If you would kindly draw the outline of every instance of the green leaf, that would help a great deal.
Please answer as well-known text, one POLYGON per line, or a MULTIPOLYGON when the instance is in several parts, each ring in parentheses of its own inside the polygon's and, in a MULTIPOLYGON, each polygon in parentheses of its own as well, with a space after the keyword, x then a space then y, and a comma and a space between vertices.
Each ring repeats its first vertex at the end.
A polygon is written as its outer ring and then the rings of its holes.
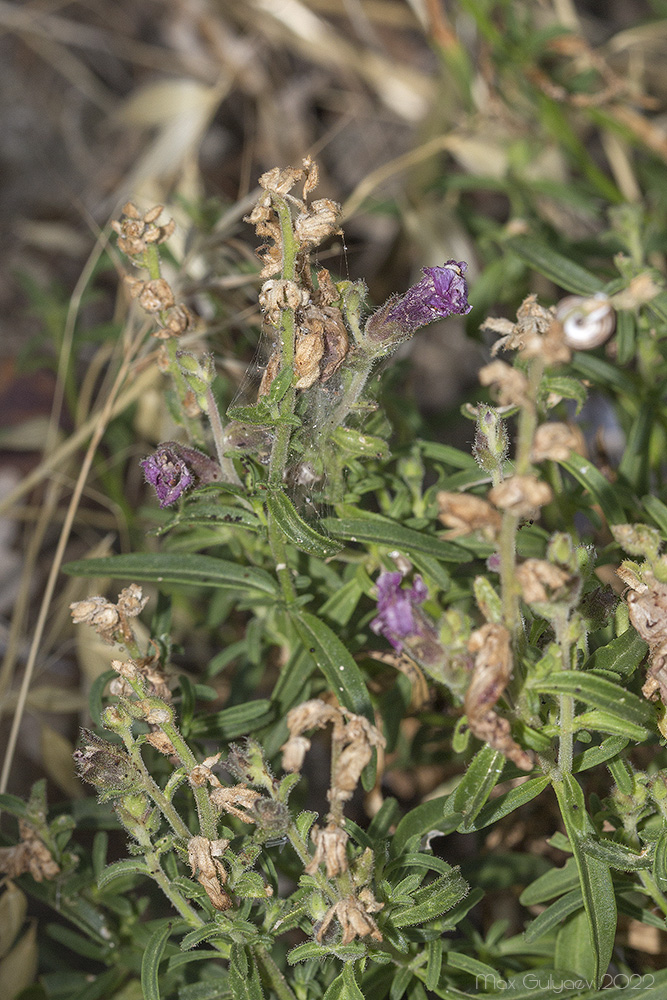
POLYGON ((312 655, 331 689, 345 706, 354 713, 363 715, 372 721, 374 717, 370 700, 360 669, 347 649, 333 631, 319 617, 302 610, 291 611, 291 616, 303 644, 312 655))
POLYGON ((254 959, 251 950, 238 944, 233 944, 231 949, 229 967, 229 984, 234 1000, 264 1000, 264 996, 260 981, 258 965, 254 959))
POLYGON ((630 850, 622 844, 606 839, 600 839, 592 837, 583 837, 582 842, 582 848, 588 856, 599 859, 613 869, 621 871, 638 871, 651 869, 652 862, 650 857, 640 855, 630 850))
POLYGON ((614 757, 622 751, 627 745, 629 741, 626 737, 613 736, 606 739, 598 746, 588 748, 574 758, 573 765, 573 773, 578 773, 599 765, 614 757))
POLYGON ((373 457, 379 460, 387 460, 390 454, 388 444, 384 439, 377 436, 362 433, 354 429, 338 426, 332 435, 332 439, 341 450, 352 456, 358 456, 373 457))
POLYGON ((650 730, 644 726, 639 726, 632 722, 617 715, 598 710, 591 710, 577 715, 576 720, 577 727, 581 730, 590 730, 601 733, 605 733, 625 738, 626 742, 630 739, 640 742, 644 742, 650 734, 650 730))
POLYGON ((478 814, 476 820, 466 827, 470 832, 482 829, 497 822, 536 797, 550 784, 550 779, 546 777, 535 777, 527 780, 517 787, 513 788, 484 805, 478 814))
POLYGON ((326 559, 340 551, 341 545, 337 544, 331 539, 321 534, 309 525, 299 514, 291 501, 282 490, 271 490, 266 493, 266 504, 269 512, 284 535, 287 541, 302 551, 322 559, 326 559))
POLYGON ((453 446, 431 441, 420 440, 418 443, 420 449, 425 457, 442 463, 449 466, 466 470, 471 470, 475 469, 479 471, 476 461, 469 451, 463 451, 453 446))
POLYGON ((436 918, 451 908, 467 895, 470 888, 459 872, 454 871, 449 874, 437 878, 430 884, 414 893, 412 904, 392 911, 390 916, 391 924, 398 929, 424 923, 436 918))
POLYGON ((525 937, 527 942, 532 943, 547 933, 573 913, 583 907, 583 901, 581 888, 578 884, 576 888, 566 893, 555 902, 550 905, 532 921, 526 926, 525 937))
POLYGON ((275 718, 276 710, 273 704, 267 699, 258 699, 224 709, 219 712, 207 715, 197 714, 192 722, 190 732, 193 736, 214 738, 227 741, 254 731, 271 722, 275 718))
POLYGON ((489 965, 474 958, 466 954, 455 951, 448 951, 446 955, 446 962, 447 966, 467 973, 485 982, 489 978, 494 982, 498 982, 501 978, 497 970, 489 965))
POLYGON ((641 405, 628 434, 622 458, 619 467, 619 473, 631 486, 637 492, 644 493, 648 486, 650 443, 655 424, 655 407, 650 405, 641 405))
POLYGON ((559 375, 547 375, 542 381, 540 388, 540 400, 546 401, 551 393, 565 399, 573 399, 576 403, 575 415, 578 415, 587 399, 588 393, 586 388, 580 379, 559 375))
POLYGON ((517 237, 508 241, 507 246, 535 270, 547 277, 566 290, 575 294, 592 295, 603 289, 603 283, 593 274, 536 239, 529 237, 517 237))
POLYGON ((242 506, 228 504, 206 503, 200 501, 188 504, 184 511, 178 513, 154 533, 160 536, 170 531, 175 527, 184 525, 193 526, 213 526, 240 525, 255 531, 260 530, 262 526, 260 520, 254 512, 242 506))
POLYGON ((351 961, 365 957, 367 950, 367 946, 356 941, 344 946, 339 944, 325 945, 310 941, 295 947, 288 952, 287 959, 290 966, 302 961, 326 958, 334 955, 344 961, 351 961))
POLYGON ((440 976, 443 958, 443 942, 439 939, 428 941, 426 948, 427 952, 426 974, 424 982, 427 989, 432 991, 436 989, 440 976))
POLYGON ((563 694, 572 696, 578 701, 583 702, 601 710, 607 714, 640 727, 651 729, 655 712, 651 705, 616 683, 588 672, 578 671, 563 671, 529 684, 530 688, 539 693, 558 695, 563 694))
POLYGON ((568 458, 559 462, 583 487, 589 491, 601 508, 609 524, 626 523, 627 519, 618 498, 618 486, 613 486, 595 467, 591 461, 572 451, 568 458))
POLYGON ((160 994, 158 974, 160 964, 172 927, 172 921, 167 921, 159 925, 152 934, 143 953, 141 968, 141 982, 144 1000, 160 1000, 160 994))
POLYGON ((450 796, 444 814, 460 813, 463 818, 456 830, 461 833, 472 832, 474 821, 486 802, 492 790, 498 782, 507 760, 501 752, 485 744, 475 755, 462 779, 450 796))
POLYGON ((8 793, 0 793, 0 810, 11 814, 18 817, 24 817, 27 813, 27 803, 18 797, 8 793))
POLYGON ((375 515, 352 519, 324 518, 322 523, 333 536, 355 542, 365 542, 380 545, 392 550, 396 549, 409 555, 412 552, 422 553, 441 560, 458 563, 469 562, 472 557, 462 546, 441 540, 432 535, 422 533, 380 516, 375 515))
POLYGON ((627 677, 631 676, 647 654, 648 646, 640 637, 634 629, 630 627, 619 636, 605 645, 598 648, 584 665, 582 669, 586 671, 593 670, 608 670, 627 677))
POLYGON ((259 592, 273 596, 277 593, 277 582, 264 570, 219 559, 205 555, 160 553, 156 554, 129 553, 131 554, 75 561, 63 565, 63 571, 70 575, 120 578, 134 581, 141 580, 162 583, 201 586, 255 593, 259 592))
POLYGON ((663 538, 667 539, 667 506, 657 497, 651 495, 647 495, 642 498, 643 507, 660 530, 663 538))
POLYGON ((622 367, 628 364, 633 358, 635 353, 637 337, 636 334, 636 323, 634 315, 628 311, 624 310, 617 313, 616 328, 616 336, 615 340, 617 348, 617 353, 616 360, 618 365, 622 367))
POLYGON ((583 898, 595 954, 594 975, 598 986, 611 961, 616 929, 616 906, 612 881, 608 865, 598 859, 587 856, 582 847, 582 839, 594 831, 587 813, 582 790, 575 778, 566 774, 561 782, 554 782, 554 788, 579 874, 583 898))
POLYGON ((619 367, 617 363, 612 363, 589 352, 575 352, 571 364, 574 370, 597 386, 607 388, 631 399, 635 398, 638 388, 632 378, 619 367))
POLYGON ((667 831, 663 830, 659 837, 655 847, 653 867, 653 876, 660 892, 666 895, 667 891, 667 831))
POLYGON ((456 829, 461 819, 461 813, 451 813, 445 816, 445 808, 450 796, 440 796, 417 806, 405 815, 398 824, 391 842, 391 850, 394 855, 401 853, 410 839, 417 836, 421 836, 432 831, 438 831, 443 834, 450 833, 456 829))
POLYGON ((574 858, 567 858, 565 865, 560 868, 553 868, 537 878, 528 886, 523 891, 519 897, 519 902, 524 906, 530 906, 540 904, 557 896, 562 895, 579 886, 579 875, 574 858))
MULTIPOLYGON (((576 969, 589 983, 595 980, 594 958, 589 926, 585 910, 580 909, 578 913, 570 916, 559 930, 556 938, 555 961, 556 968, 566 971, 576 969)), ((607 990, 601 996, 601 1000, 607 994, 607 990)))
POLYGON ((136 875, 150 877, 150 872, 145 862, 138 859, 127 859, 121 861, 115 862, 107 867, 100 876, 97 883, 99 889, 103 889, 114 880, 120 877, 131 875, 136 875))

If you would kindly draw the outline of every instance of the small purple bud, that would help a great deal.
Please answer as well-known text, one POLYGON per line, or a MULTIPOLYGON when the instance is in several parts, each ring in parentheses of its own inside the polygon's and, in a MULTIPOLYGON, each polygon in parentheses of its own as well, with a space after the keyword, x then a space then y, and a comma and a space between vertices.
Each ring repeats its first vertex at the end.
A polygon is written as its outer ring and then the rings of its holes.
POLYGON ((415 576, 413 588, 403 589, 401 583, 403 578, 400 572, 383 572, 377 579, 378 603, 378 614, 370 624, 372 631, 385 637, 398 652, 403 646, 402 640, 412 636, 425 636, 425 619, 417 608, 428 597, 428 591, 421 577, 415 576))
POLYGON ((146 481, 153 486, 161 507, 166 507, 176 502, 186 490, 194 485, 217 481, 220 477, 220 469, 217 463, 199 451, 170 441, 160 445, 154 454, 141 461, 146 481))
POLYGON ((467 286, 464 276, 467 266, 466 262, 449 260, 443 266, 422 268, 423 277, 403 295, 389 300, 367 322, 365 332, 367 341, 374 345, 397 344, 411 336, 420 328, 437 320, 456 314, 465 315, 473 308, 467 299, 467 286))

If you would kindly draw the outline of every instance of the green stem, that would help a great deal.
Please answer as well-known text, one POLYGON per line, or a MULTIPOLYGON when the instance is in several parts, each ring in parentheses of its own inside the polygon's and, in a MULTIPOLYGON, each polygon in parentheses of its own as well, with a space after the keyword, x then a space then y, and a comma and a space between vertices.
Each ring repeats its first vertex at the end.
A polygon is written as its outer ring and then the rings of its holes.
POLYGON ((213 436, 218 461, 225 481, 239 485, 241 482, 232 461, 225 454, 224 429, 215 397, 210 386, 206 390, 207 413, 213 436))
POLYGON ((269 544, 275 563, 276 571, 285 603, 289 606, 295 603, 297 595, 287 557, 287 552, 282 531, 272 515, 271 511, 267 511, 269 544))
MULTIPOLYGON (((289 446, 293 429, 287 418, 293 415, 296 399, 296 390, 292 384, 281 400, 279 406, 279 420, 272 449, 269 468, 269 483, 276 485, 282 484, 289 451, 289 446)), ((291 214, 288 205, 283 199, 274 196, 273 205, 280 222, 283 254, 282 280, 295 282, 298 244, 294 236, 291 214)), ((284 309, 281 313, 280 327, 279 331, 280 371, 289 368, 294 375, 295 345, 295 318, 293 309, 284 309)))
MULTIPOLYGON (((574 698, 570 695, 560 695, 560 703, 559 726, 560 731, 558 757, 558 764, 561 774, 568 774, 572 773, 574 738, 574 698)), ((554 629, 559 647, 561 658, 561 666, 563 670, 571 670, 571 645, 570 641, 567 615, 563 614, 553 622, 554 629)))
POLYGON ((279 1000, 296 1000, 296 997, 274 960, 264 947, 257 945, 252 948, 259 964, 279 1000))
POLYGON ((161 867, 157 854, 153 850, 145 852, 144 857, 151 876, 159 886, 178 912, 194 929, 203 926, 203 921, 174 887, 165 874, 161 867))
POLYGON ((640 879, 648 894, 659 909, 667 916, 667 898, 658 887, 652 875, 646 870, 640 870, 640 879))
POLYGON ((129 752, 132 760, 142 775, 145 791, 160 810, 172 827, 177 836, 185 840, 189 840, 193 836, 171 802, 163 793, 148 771, 144 763, 138 745, 132 740, 131 733, 128 738, 123 737, 125 745, 129 752))
MULTIPOLYGON (((209 840, 215 840, 217 836, 217 821, 214 809, 210 801, 206 785, 192 788, 198 815, 201 834, 209 840)), ((160 723, 160 728, 171 742, 181 762, 190 773, 198 764, 197 760, 177 728, 173 723, 160 723)))

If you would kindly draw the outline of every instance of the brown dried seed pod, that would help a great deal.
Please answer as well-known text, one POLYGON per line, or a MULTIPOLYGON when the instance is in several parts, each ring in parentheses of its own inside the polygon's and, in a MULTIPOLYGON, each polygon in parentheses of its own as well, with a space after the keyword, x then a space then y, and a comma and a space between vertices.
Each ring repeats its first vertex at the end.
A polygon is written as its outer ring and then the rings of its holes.
POLYGON ((594 348, 606 342, 614 331, 616 323, 616 314, 607 295, 600 292, 591 297, 569 296, 561 300, 556 307, 556 317, 562 326, 566 343, 573 348, 583 350, 594 348))

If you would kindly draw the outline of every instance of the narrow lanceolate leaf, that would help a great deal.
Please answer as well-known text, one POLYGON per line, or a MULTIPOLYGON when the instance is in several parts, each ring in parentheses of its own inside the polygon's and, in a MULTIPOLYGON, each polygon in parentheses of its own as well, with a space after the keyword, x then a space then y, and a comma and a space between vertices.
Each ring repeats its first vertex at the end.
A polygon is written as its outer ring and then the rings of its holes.
POLYGON ((596 670, 606 670, 613 671, 623 676, 631 676, 647 654, 648 645, 637 633, 633 628, 629 627, 625 632, 607 644, 597 649, 583 667, 583 671, 596 670))
POLYGON ((611 961, 616 927, 616 905, 609 867, 605 862, 587 855, 583 848, 583 840, 593 832, 593 827, 586 811, 583 792, 575 778, 566 774, 562 781, 554 782, 554 788, 579 874, 581 888, 595 955, 595 977, 598 986, 611 961))
POLYGON ((626 690, 617 683, 587 672, 579 671, 563 671, 531 684, 531 689, 539 693, 558 695, 563 694, 573 696, 576 700, 592 706, 610 715, 638 726, 651 729, 655 713, 651 705, 633 693, 626 690))
POLYGON ((370 517, 349 519, 325 518, 322 523, 333 536, 355 542, 367 542, 398 550, 409 555, 412 552, 423 553, 443 561, 456 563, 469 562, 473 556, 461 546, 434 537, 404 526, 391 520, 374 515, 370 517))
POLYGON ((618 491, 597 469, 590 460, 585 459, 575 452, 571 452, 569 457, 559 463, 584 487, 589 491, 599 505, 609 524, 625 523, 627 520, 623 508, 618 499, 618 491))
POLYGON ((317 531, 306 522, 299 514, 291 501, 282 490, 273 490, 266 493, 266 504, 269 512, 284 535, 287 541, 308 554, 324 559, 329 557, 339 552, 342 546, 330 538, 317 531))
POLYGON ((667 894, 667 831, 663 831, 660 835, 656 844, 654 853, 653 874, 657 887, 663 894, 667 894))
POLYGON ((198 714, 193 720, 190 729, 191 735, 199 737, 213 737, 226 740, 235 739, 273 721, 275 710, 271 702, 266 699, 258 699, 207 715, 198 714))
POLYGON ((390 919, 395 928, 401 928, 423 923, 434 919, 451 908, 468 894, 469 888, 468 884, 458 872, 454 871, 450 874, 438 878, 428 885, 413 894, 413 903, 392 912, 390 919))
POLYGON ((156 554, 129 553, 131 554, 75 561, 66 564, 62 569, 70 575, 120 578, 135 581, 148 581, 171 584, 182 584, 272 595, 277 593, 277 582, 265 571, 205 555, 160 553, 156 554))
POLYGON ((409 811, 399 822, 391 842, 391 851, 394 856, 400 854, 410 839, 414 837, 420 837, 432 831, 438 831, 444 834, 449 833, 456 829, 462 817, 460 813, 449 813, 445 818, 445 808, 450 796, 441 796, 424 803, 409 811))
POLYGON ((536 797, 550 784, 550 778, 541 776, 527 780, 517 787, 513 788, 484 805, 473 822, 467 824, 466 829, 471 832, 482 829, 500 820, 536 797))
POLYGON ((474 829, 474 822, 496 784, 499 780, 507 760, 501 752, 485 744, 476 754, 463 777, 456 788, 451 794, 444 813, 459 813, 464 817, 457 829, 464 834, 474 829))
POLYGON ((652 867, 652 859, 647 853, 639 854, 630 850, 622 844, 606 839, 599 839, 595 837, 584 837, 582 841, 582 848, 589 857, 598 859, 604 862, 612 868, 621 871, 634 871, 647 870, 652 867))
POLYGON ((557 896, 563 895, 579 886, 579 876, 574 858, 568 858, 564 866, 560 868, 553 868, 537 878, 520 894, 519 901, 523 906, 531 906, 542 903, 557 896))
POLYGON ((149 940, 142 958, 141 973, 141 982, 144 1000, 160 1000, 160 996, 158 972, 160 963, 171 931, 171 922, 167 922, 156 928, 149 940))
POLYGON ((576 888, 568 892, 550 905, 527 926, 525 933, 525 938, 528 943, 534 942, 547 933, 573 913, 582 908, 583 904, 581 887, 577 886, 576 888))
POLYGON ((566 290, 576 294, 585 295, 592 295, 603 287, 602 281, 593 274, 574 262, 535 239, 528 237, 518 237, 510 240, 509 245, 512 250, 535 270, 547 277, 566 290))
POLYGON ((146 864, 142 861, 138 859, 129 859, 121 861, 115 862, 104 869, 98 879, 98 888, 103 889, 115 879, 129 875, 136 875, 149 877, 150 873, 146 864))
POLYGON ((370 720, 374 718, 370 699, 360 669, 350 653, 333 631, 319 617, 302 610, 292 612, 292 618, 300 638, 306 648, 312 655, 332 690, 346 707, 354 713, 364 715, 370 720))

